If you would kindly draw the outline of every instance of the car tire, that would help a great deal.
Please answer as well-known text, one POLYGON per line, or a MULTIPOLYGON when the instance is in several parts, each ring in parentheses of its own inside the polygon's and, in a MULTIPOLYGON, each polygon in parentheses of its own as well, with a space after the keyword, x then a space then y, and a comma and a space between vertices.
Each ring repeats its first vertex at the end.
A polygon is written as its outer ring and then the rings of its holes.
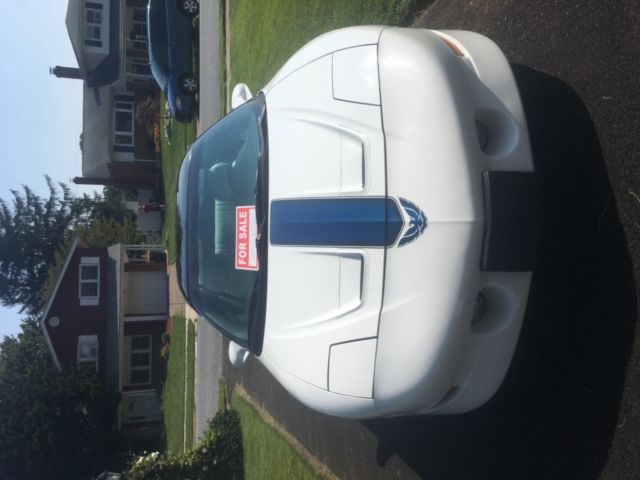
POLYGON ((198 80, 192 75, 184 75, 180 78, 179 83, 180 89, 185 93, 191 95, 195 95, 198 91, 199 87, 198 80))
POLYGON ((199 2, 196 0, 178 0, 178 8, 181 13, 188 16, 192 17, 196 17, 199 13, 199 2))

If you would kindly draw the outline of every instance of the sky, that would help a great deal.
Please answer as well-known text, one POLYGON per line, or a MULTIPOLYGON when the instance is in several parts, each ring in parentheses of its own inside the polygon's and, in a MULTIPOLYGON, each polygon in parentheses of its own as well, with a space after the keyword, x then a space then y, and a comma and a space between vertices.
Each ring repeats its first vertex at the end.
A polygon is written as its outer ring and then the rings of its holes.
MULTIPOLYGON (((49 68, 56 65, 77 67, 77 62, 66 30, 65 19, 68 0, 22 0, 15 2, 5 2, 0 20, 0 55, 2 59, 0 80, 0 197, 9 202, 12 200, 11 190, 21 190, 21 185, 27 185, 40 195, 49 197, 44 175, 48 174, 55 182, 65 182, 76 193, 100 191, 101 187, 77 186, 71 182, 72 177, 81 176, 81 157, 79 147, 79 138, 82 128, 82 85, 80 80, 59 79, 49 74, 49 68), (29 18, 28 28, 19 19, 29 18)), ((24 315, 19 314, 17 309, 9 309, 0 306, 0 339, 7 335, 14 335, 20 332, 19 322, 24 315)))

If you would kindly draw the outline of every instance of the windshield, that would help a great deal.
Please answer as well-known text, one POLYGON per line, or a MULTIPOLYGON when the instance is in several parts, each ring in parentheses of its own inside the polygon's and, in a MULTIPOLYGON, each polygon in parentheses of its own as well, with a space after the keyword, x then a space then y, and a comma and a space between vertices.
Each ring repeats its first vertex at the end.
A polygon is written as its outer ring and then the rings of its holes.
POLYGON ((230 337, 242 345, 253 347, 260 345, 264 320, 266 252, 261 234, 260 223, 266 226, 263 201, 266 195, 264 176, 266 169, 266 124, 264 100, 262 95, 235 110, 208 130, 193 144, 181 168, 178 187, 178 206, 177 225, 179 241, 178 265, 180 269, 181 286, 190 304, 203 316, 230 337))

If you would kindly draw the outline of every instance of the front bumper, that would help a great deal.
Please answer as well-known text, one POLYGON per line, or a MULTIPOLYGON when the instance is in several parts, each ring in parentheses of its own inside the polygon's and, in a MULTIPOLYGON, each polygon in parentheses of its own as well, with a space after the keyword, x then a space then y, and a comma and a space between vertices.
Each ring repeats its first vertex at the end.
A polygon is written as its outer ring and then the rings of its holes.
POLYGON ((426 213, 429 225, 422 236, 407 246, 388 249, 386 258, 384 300, 380 321, 374 385, 375 409, 382 415, 409 413, 458 413, 478 407, 495 393, 507 372, 519 335, 531 278, 531 271, 491 271, 482 267, 485 230, 487 226, 484 200, 483 173, 499 171, 532 172, 533 168, 526 125, 516 85, 507 61, 496 45, 485 37, 468 32, 436 33, 424 30, 385 29, 379 41, 379 63, 382 110, 386 144, 388 195, 410 199, 426 213), (456 56, 440 36, 456 43, 465 56, 456 56), (485 310, 481 318, 473 318, 480 297, 485 310))

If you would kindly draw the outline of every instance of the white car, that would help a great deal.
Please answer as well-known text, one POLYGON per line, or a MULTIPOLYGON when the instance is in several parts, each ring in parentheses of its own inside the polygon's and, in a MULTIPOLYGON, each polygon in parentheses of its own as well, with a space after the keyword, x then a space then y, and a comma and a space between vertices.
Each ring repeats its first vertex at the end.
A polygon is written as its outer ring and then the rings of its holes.
POLYGON ((182 291, 195 310, 231 339, 229 355, 238 366, 252 353, 292 395, 313 409, 332 415, 357 418, 430 413, 460 413, 476 408, 492 397, 504 378, 516 346, 527 301, 535 254, 536 189, 525 117, 510 67, 499 47, 477 33, 369 26, 340 29, 317 38, 296 53, 254 98, 243 83, 232 91, 232 112, 198 138, 187 153, 178 178, 178 270, 182 291))

